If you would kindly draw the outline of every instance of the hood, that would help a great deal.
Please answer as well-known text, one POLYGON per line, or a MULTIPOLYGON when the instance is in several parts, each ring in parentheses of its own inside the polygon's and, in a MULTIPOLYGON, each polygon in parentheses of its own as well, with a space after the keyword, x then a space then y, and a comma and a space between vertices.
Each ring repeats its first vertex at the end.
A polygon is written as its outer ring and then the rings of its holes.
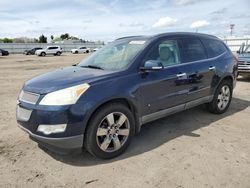
POLYGON ((247 60, 250 61, 250 53, 242 53, 244 54, 240 54, 238 58, 240 59, 238 60, 245 61, 247 60))
POLYGON ((84 68, 77 66, 70 66, 72 67, 67 67, 63 68, 47 73, 41 75, 33 78, 25 82, 23 90, 41 94, 45 94, 51 92, 61 89, 80 84, 84 83, 88 83, 91 84, 91 82, 99 80, 103 78, 109 77, 109 76, 113 71, 100 70, 96 69, 84 68))

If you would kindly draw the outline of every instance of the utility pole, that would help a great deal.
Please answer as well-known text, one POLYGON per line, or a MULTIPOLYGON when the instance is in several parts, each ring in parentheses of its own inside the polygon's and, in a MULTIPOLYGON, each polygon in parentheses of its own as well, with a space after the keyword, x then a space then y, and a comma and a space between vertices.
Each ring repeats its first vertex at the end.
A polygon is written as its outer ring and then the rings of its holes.
POLYGON ((230 24, 230 35, 232 36, 235 24, 230 24))

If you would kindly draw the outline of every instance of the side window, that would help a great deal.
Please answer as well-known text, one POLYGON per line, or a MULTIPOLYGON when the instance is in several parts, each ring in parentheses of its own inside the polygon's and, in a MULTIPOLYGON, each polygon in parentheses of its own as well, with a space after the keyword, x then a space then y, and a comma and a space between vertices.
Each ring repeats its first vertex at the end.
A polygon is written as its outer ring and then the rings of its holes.
POLYGON ((207 57, 205 50, 201 42, 198 38, 186 38, 182 39, 182 46, 181 55, 182 61, 183 63, 195 61, 206 59, 207 57))
POLYGON ((159 43, 152 48, 147 55, 144 61, 144 62, 148 60, 156 60, 160 61, 163 65, 165 67, 172 66, 170 65, 175 65, 180 63, 180 59, 179 54, 178 44, 176 40, 166 40, 159 43))
POLYGON ((227 51, 226 47, 225 46, 222 42, 216 40, 210 39, 202 39, 202 40, 204 43, 206 47, 208 53, 208 57, 210 58, 215 57, 220 55, 226 51, 227 51))

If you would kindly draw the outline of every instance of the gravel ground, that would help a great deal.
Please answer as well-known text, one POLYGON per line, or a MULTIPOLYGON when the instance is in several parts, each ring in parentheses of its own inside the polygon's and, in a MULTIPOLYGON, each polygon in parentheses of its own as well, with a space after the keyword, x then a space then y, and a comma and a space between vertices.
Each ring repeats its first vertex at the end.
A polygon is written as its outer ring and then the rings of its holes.
POLYGON ((78 62, 86 56, 85 54, 64 54, 59 57, 42 57, 18 55, 12 55, 8 57, 0 57, 0 183, 0 187, 127 187, 200 187, 250 187, 250 106, 250 79, 239 79, 230 108, 224 115, 214 115, 209 113, 201 106, 156 121, 143 126, 141 133, 134 138, 129 148, 123 155, 111 160, 103 160, 97 159, 85 152, 68 155, 58 155, 40 148, 34 142, 29 139, 27 134, 18 128, 15 118, 16 97, 24 81, 36 75, 64 66, 71 65, 78 62))

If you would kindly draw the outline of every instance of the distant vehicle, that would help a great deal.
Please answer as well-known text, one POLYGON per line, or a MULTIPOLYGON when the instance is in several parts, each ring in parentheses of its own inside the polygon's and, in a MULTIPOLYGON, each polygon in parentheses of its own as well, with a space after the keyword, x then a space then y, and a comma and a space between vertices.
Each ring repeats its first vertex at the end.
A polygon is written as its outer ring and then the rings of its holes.
POLYGON ((96 48, 92 49, 92 52, 95 52, 99 50, 101 48, 96 48))
POLYGON ((36 51, 36 50, 40 50, 44 48, 39 47, 35 47, 37 48, 34 48, 27 50, 24 51, 23 54, 28 55, 34 55, 36 51))
POLYGON ((35 54, 38 56, 54 55, 59 56, 62 54, 62 48, 59 46, 49 46, 45 48, 40 50, 36 50, 35 54))
POLYGON ((9 54, 9 52, 5 50, 1 49, 0 50, 0 55, 3 56, 8 56, 9 54))
POLYGON ((73 49, 72 48, 71 53, 75 54, 82 53, 89 53, 90 51, 90 49, 86 47, 80 47, 76 49, 73 49))
POLYGON ((238 59, 238 75, 245 76, 250 76, 250 45, 249 45, 245 47, 245 44, 242 44, 242 45, 238 51, 236 52, 239 54, 238 59))

